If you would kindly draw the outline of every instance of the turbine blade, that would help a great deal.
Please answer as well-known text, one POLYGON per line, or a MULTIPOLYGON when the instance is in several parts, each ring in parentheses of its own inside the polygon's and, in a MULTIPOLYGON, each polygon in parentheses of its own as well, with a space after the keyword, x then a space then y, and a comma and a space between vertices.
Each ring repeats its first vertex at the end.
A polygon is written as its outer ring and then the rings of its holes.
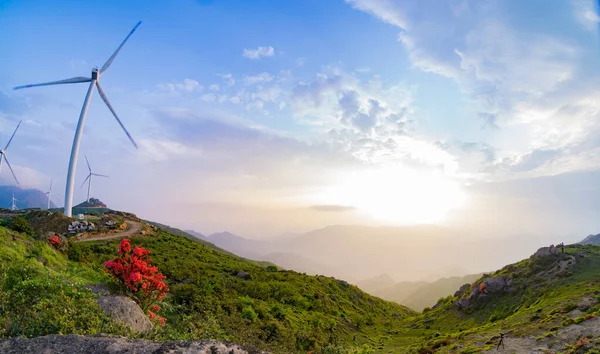
POLYGON ((7 165, 9 168, 18 186, 19 184, 18 179, 17 179, 15 174, 6 156, 6 153, 3 154, 4 158, 5 162, 6 160, 7 165))
POLYGON ((75 77, 73 78, 67 79, 49 82, 44 83, 34 84, 27 85, 14 87, 13 90, 17 90, 27 88, 41 86, 53 85, 66 84, 78 83, 89 82, 93 80, 91 78, 83 77, 75 77))
POLYGON ((139 21, 130 32, 126 37, 124 40, 117 49, 107 61, 100 70, 100 74, 101 74, 107 70, 110 66, 117 55, 123 46, 129 38, 135 31, 139 26, 141 23, 141 21, 139 21))
POLYGON ((51 195, 52 188, 52 184, 53 180, 51 177, 51 180, 49 192, 51 195))
POLYGON ((92 175, 102 177, 107 177, 107 178, 110 176, 100 174, 92 173, 92 175))
POLYGON ((89 180, 92 174, 90 173, 83 182, 80 188, 82 188, 88 180, 88 178, 89 180))
POLYGON ((20 121, 17 126, 8 142, 4 150, 6 150, 9 146, 17 131, 22 121, 20 121))
POLYGON ((85 159, 90 173, 91 175, 92 169, 91 171, 91 167, 90 165, 87 157, 85 154, 85 159))
POLYGON ((108 100, 108 99, 100 85, 98 81, 96 81, 97 89, 98 87, 98 92, 105 103, 124 131, 129 139, 137 150, 138 146, 119 118, 108 100))

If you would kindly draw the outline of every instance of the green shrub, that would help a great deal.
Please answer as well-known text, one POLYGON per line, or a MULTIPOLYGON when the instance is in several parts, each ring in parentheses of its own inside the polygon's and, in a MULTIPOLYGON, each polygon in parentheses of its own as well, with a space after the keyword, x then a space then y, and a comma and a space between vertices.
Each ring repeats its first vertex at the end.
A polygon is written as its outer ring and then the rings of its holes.
POLYGON ((18 232, 26 234, 32 234, 33 231, 29 222, 26 218, 22 217, 17 217, 12 221, 11 225, 11 229, 12 229, 18 232))
POLYGON ((256 322, 256 321, 258 318, 258 316, 254 309, 251 305, 247 305, 249 306, 244 307, 241 313, 241 317, 250 321, 251 322, 256 322))

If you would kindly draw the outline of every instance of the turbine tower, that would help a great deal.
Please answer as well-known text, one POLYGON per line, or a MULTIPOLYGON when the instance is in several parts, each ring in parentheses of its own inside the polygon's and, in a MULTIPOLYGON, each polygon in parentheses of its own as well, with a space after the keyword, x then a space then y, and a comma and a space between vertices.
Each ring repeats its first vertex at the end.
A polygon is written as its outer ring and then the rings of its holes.
POLYGON ((92 69, 91 77, 77 77, 56 81, 15 87, 14 90, 32 87, 54 85, 80 83, 88 82, 90 83, 82 108, 75 133, 71 152, 66 184, 64 215, 71 217, 72 212, 74 185, 74 181, 81 137, 88 107, 94 88, 97 87, 99 95, 113 115, 133 145, 137 150, 137 145, 121 121, 110 103, 99 82, 100 77, 110 66, 115 58, 126 42, 142 22, 140 20, 134 27, 104 65, 99 69, 96 68, 92 69))
POLYGON ((106 178, 110 176, 93 173, 91 167, 87 158, 87 156, 85 156, 86 162, 88 167, 89 173, 88 175, 82 184, 80 188, 84 186, 86 182, 88 182, 87 201, 89 204, 90 200, 90 196, 92 180, 92 176, 104 177, 106 178))
POLYGON ((50 208, 51 199, 52 197, 56 197, 54 193, 52 193, 52 187, 53 181, 51 178, 50 186, 49 190, 44 194, 47 196, 47 210, 51 209, 50 208))
POLYGON ((6 163, 10 170, 18 186, 19 183, 9 162, 7 158, 6 151, 13 139, 21 123, 21 121, 20 121, 4 149, 0 150, 0 169, 1 171, 2 164, 2 160, 6 161, 6 163))
POLYGON ((17 210, 16 202, 19 201, 14 197, 14 193, 13 192, 13 196, 11 200, 11 206, 10 210, 13 211, 17 210))

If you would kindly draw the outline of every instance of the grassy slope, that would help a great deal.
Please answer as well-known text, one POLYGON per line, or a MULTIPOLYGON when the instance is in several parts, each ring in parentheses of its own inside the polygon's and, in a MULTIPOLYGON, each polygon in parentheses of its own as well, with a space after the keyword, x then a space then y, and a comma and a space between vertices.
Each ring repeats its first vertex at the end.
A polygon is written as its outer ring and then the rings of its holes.
MULTIPOLYGON (((436 352, 449 352, 470 353, 492 348, 497 341, 499 333, 508 333, 512 337, 533 337, 539 339, 553 336, 562 328, 583 321, 585 315, 596 315, 600 310, 597 299, 600 292, 600 280, 598 270, 600 266, 600 247, 573 245, 564 249, 567 254, 578 255, 583 253, 585 257, 577 257, 577 263, 567 271, 549 275, 543 274, 553 267, 553 259, 527 259, 512 265, 507 266, 487 276, 505 276, 514 280, 517 291, 512 295, 507 294, 494 297, 491 302, 480 306, 476 306, 468 313, 458 310, 455 305, 457 298, 453 296, 446 297, 436 309, 424 313, 408 321, 413 326, 399 332, 404 336, 389 344, 389 348, 402 345, 402 351, 411 351, 436 349, 436 352), (591 300, 596 305, 575 316, 572 311, 576 309, 584 298, 591 300)), ((473 283, 478 287, 484 277, 473 283)), ((560 347, 566 344, 558 341, 554 345, 560 347)))
MULTIPOLYGON (((132 245, 141 244, 151 250, 153 261, 168 278, 171 293, 161 314, 168 318, 167 325, 144 337, 157 340, 210 338, 230 340, 279 353, 303 352, 327 347, 330 353, 340 352, 336 348, 361 347, 364 343, 377 344, 406 317, 415 313, 405 307, 375 298, 344 282, 326 277, 313 277, 289 271, 278 271, 205 246, 201 244, 160 230, 151 235, 132 239, 132 245), (251 279, 246 280, 235 277, 239 271, 250 272, 251 279)), ((85 334, 108 333, 131 336, 125 329, 111 322, 99 309, 86 285, 107 282, 108 278, 102 271, 103 262, 116 256, 118 240, 71 244, 66 255, 53 249, 44 241, 37 241, 0 227, 0 287, 0 327, 2 338, 18 335, 35 336, 53 333, 74 333, 85 334)))
MULTIPOLYGON (((168 318, 167 326, 143 337, 157 340, 214 338, 231 340, 280 353, 301 352, 321 348, 323 353, 345 353, 338 348, 360 347, 366 343, 377 352, 393 353, 414 352, 475 352, 492 347, 498 332, 508 333, 512 336, 552 337, 559 329, 584 319, 582 314, 573 316, 573 311, 584 296, 595 301, 600 292, 600 247, 576 245, 566 248, 567 253, 575 255, 585 253, 569 271, 549 276, 541 275, 554 265, 546 260, 528 259, 502 269, 488 276, 504 275, 514 280, 517 291, 513 296, 497 296, 488 304, 474 308, 468 313, 457 310, 454 304, 458 298, 449 295, 434 309, 418 315, 404 307, 375 298, 342 281, 320 276, 312 277, 289 271, 276 271, 161 230, 152 235, 132 239, 133 244, 142 244, 151 250, 154 261, 168 278, 172 290, 162 314, 168 318), (248 271, 252 279, 244 280, 234 276, 240 271, 248 271)), ((94 296, 84 285, 107 282, 108 278, 102 271, 102 263, 116 254, 118 240, 71 244, 66 255, 56 251, 44 241, 38 241, 0 227, 0 337, 9 337, 18 335, 35 336, 53 333, 74 333, 85 334, 108 333, 132 336, 127 330, 111 322, 95 304, 94 296)), ((595 315, 600 309, 596 304, 586 312, 595 315)))

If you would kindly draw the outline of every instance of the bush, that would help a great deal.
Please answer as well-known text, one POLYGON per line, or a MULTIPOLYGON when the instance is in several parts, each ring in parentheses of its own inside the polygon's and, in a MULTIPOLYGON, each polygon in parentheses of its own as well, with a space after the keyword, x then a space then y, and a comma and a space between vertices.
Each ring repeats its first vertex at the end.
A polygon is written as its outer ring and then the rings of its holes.
POLYGON ((115 259, 110 260, 104 263, 104 267, 108 273, 112 275, 120 290, 138 303, 143 310, 147 312, 151 320, 158 320, 163 326, 165 319, 156 316, 156 312, 160 311, 160 307, 154 304, 163 299, 169 289, 163 281, 166 277, 158 271, 158 267, 152 266, 152 262, 149 256, 150 251, 138 246, 131 250, 131 246, 128 239, 123 239, 119 246, 119 256, 115 259))
POLYGON ((27 234, 31 234, 33 231, 31 226, 26 218, 22 217, 16 217, 12 222, 10 227, 14 230, 21 233, 27 234))

